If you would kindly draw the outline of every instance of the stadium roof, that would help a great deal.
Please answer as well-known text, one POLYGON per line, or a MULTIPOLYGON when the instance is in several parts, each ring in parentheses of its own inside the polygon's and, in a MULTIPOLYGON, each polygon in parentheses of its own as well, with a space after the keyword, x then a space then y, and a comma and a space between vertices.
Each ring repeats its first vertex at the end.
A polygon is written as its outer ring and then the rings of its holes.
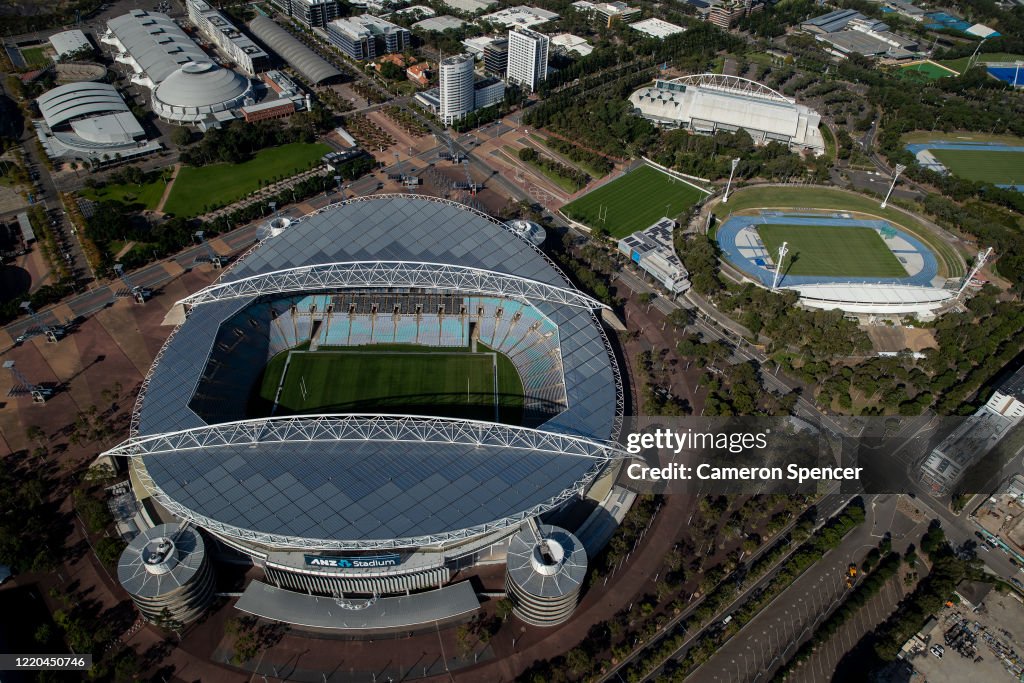
POLYGON ((59 86, 41 95, 37 101, 41 113, 48 126, 54 128, 73 119, 113 112, 127 112, 131 111, 114 86, 104 83, 78 82, 59 86))
POLYGON ((244 98, 252 93, 252 88, 247 78, 234 71, 220 67, 211 61, 186 64, 170 75, 158 85, 153 95, 153 103, 158 115, 165 116, 165 110, 172 110, 211 112, 239 106, 244 98))
POLYGON ((314 84, 341 77, 340 71, 303 44, 269 18, 258 15, 249 23, 249 27, 255 37, 280 56, 308 80, 314 84))
POLYGON ((136 9, 107 21, 108 35, 104 37, 103 42, 112 42, 111 38, 115 39, 134 62, 134 66, 155 85, 161 82, 184 64, 193 61, 208 61, 209 57, 203 51, 174 20, 165 14, 136 9))
MULTIPOLYGON (((494 426, 483 432, 469 421, 382 417, 365 424, 311 419, 246 421, 246 428, 228 422, 215 431, 190 407, 222 323, 257 301, 256 295, 198 305, 166 343, 146 379, 133 417, 133 438, 118 448, 129 449, 145 464, 139 475, 157 498, 174 513, 227 535, 279 547, 326 548, 406 547, 459 540, 516 524, 526 516, 558 505, 590 482, 610 455, 572 450, 582 443, 556 434, 602 443, 617 434, 622 398, 614 358, 592 310, 551 302, 530 302, 558 327, 567 407, 535 430, 494 426), (372 430, 355 442, 324 428, 353 428, 372 430), (419 440, 402 429, 449 436, 419 440), (174 449, 153 447, 178 432, 174 449), (290 431, 290 438, 271 438, 285 423, 290 431)), ((220 285, 299 266, 380 259, 442 263, 522 277, 556 288, 573 287, 553 263, 504 224, 449 200, 405 195, 383 195, 357 199, 308 216, 259 244, 220 278, 220 285)), ((238 386, 239 396, 250 389, 238 386)))
POLYGON ((837 308, 849 312, 872 313, 914 313, 929 314, 952 300, 957 295, 955 291, 925 286, 876 283, 822 283, 789 287, 799 293, 803 304, 811 307, 828 309, 837 308))
POLYGON ((705 73, 692 75, 670 80, 656 80, 654 84, 635 91, 629 99, 641 115, 665 125, 680 126, 703 132, 709 132, 722 128, 727 130, 744 129, 764 139, 785 142, 795 147, 824 150, 824 142, 818 129, 820 117, 815 111, 762 84, 740 77, 705 73))
POLYGON ((77 82, 59 86, 45 93, 36 100, 44 120, 34 122, 36 132, 48 155, 53 158, 78 158, 102 161, 103 156, 113 158, 117 155, 125 159, 155 152, 161 148, 159 141, 148 141, 144 130, 114 87, 106 83, 77 82))

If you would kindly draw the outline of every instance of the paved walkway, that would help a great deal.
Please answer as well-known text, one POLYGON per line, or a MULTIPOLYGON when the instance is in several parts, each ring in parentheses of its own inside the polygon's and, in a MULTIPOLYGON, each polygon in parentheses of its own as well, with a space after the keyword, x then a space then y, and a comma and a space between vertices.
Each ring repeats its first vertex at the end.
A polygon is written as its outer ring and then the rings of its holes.
POLYGON ((172 174, 165 187, 165 189, 155 209, 155 213, 163 214, 164 207, 169 198, 182 164, 178 162, 172 166, 172 174))

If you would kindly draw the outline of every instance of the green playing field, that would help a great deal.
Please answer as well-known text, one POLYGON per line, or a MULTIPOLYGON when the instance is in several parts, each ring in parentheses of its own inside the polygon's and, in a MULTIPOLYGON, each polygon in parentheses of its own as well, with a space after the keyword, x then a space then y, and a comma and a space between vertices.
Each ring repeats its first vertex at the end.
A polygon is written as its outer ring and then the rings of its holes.
POLYGON ((779 246, 785 240, 789 250, 782 273, 792 275, 851 277, 905 277, 909 274, 875 230, 867 227, 847 227, 773 224, 758 226, 757 230, 769 254, 776 258, 779 246))
POLYGON ((694 187, 654 168, 645 165, 580 197, 562 208, 563 213, 572 219, 583 223, 592 228, 607 228, 613 237, 623 237, 650 226, 663 217, 675 218, 687 210, 706 194, 694 187))
POLYGON ((522 421, 523 387, 516 368, 506 356, 488 350, 473 353, 468 350, 448 350, 411 346, 374 347, 284 352, 273 359, 265 372, 259 395, 263 401, 272 403, 280 383, 281 372, 285 373, 276 414, 323 413, 380 413, 425 415, 517 423, 522 421))
POLYGON ((954 175, 968 180, 988 182, 995 184, 1024 184, 1024 152, 984 150, 932 149, 930 152, 954 175))

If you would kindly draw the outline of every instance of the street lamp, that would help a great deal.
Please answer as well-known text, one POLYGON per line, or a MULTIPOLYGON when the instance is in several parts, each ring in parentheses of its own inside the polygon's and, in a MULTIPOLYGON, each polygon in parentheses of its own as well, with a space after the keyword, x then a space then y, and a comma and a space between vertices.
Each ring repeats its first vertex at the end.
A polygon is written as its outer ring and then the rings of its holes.
POLYGON ((880 209, 885 209, 888 201, 894 189, 898 177, 907 167, 901 164, 897 164, 895 167, 891 185, 885 197, 880 205, 880 209))
POLYGON ((724 195, 721 203, 727 203, 730 189, 734 174, 740 160, 739 158, 734 158, 731 162, 731 168, 729 177, 724 195))
POLYGON ((337 184, 339 195, 341 192, 341 182, 342 178, 341 175, 336 175, 335 174, 334 179, 337 184))

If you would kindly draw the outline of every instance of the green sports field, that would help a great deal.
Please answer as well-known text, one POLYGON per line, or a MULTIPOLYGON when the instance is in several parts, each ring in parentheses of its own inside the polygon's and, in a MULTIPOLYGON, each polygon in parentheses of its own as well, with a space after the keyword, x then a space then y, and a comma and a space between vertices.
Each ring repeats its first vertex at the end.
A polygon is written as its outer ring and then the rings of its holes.
POLYGON ((917 80, 938 80, 944 78, 955 76, 955 72, 945 68, 935 63, 925 61, 901 67, 899 73, 901 77, 917 80))
POLYGON ((606 228, 613 237, 623 237, 648 227, 664 216, 674 218, 687 210, 703 197, 705 193, 688 184, 676 179, 649 166, 641 166, 622 177, 604 185, 566 205, 561 209, 567 216, 592 228, 606 228), (605 220, 598 220, 606 208, 605 220))
POLYGON ((768 252, 774 256, 782 242, 786 241, 789 249, 783 272, 790 275, 863 277, 907 277, 907 272, 874 229, 865 227, 846 227, 802 225, 772 225, 758 225, 757 230, 768 252))
POLYGON ((261 404, 272 404, 284 370, 285 374, 276 414, 343 413, 380 413, 426 415, 518 423, 522 421, 523 387, 515 366, 504 355, 487 350, 475 353, 465 350, 393 345, 310 351, 288 351, 276 356, 267 367, 260 390, 261 404))
POLYGON ((930 152, 954 175, 968 180, 986 182, 997 184, 1024 184, 1024 152, 989 150, 971 150, 931 149, 930 152))

